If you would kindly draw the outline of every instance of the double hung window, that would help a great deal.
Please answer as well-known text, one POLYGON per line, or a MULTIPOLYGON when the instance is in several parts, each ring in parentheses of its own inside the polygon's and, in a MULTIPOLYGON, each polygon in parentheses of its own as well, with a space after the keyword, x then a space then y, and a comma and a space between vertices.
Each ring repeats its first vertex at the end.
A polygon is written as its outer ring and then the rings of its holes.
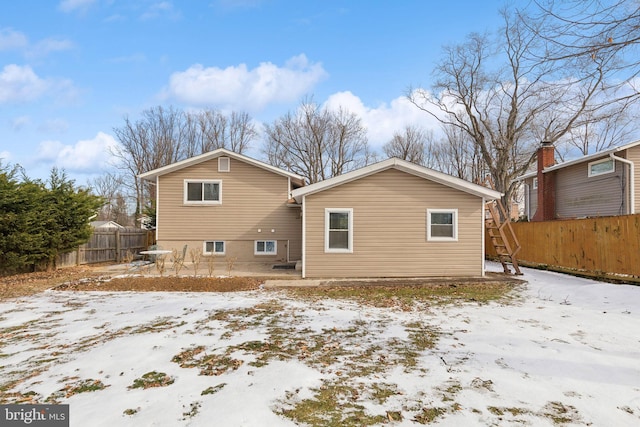
POLYGON ((326 208, 325 211, 325 252, 348 253, 353 253, 353 209, 349 208, 341 209, 326 208))
POLYGON ((184 204, 222 204, 221 189, 222 191, 221 181, 217 180, 185 180, 184 185, 184 204))
POLYGON ((457 209, 427 209, 427 241, 457 241, 457 227, 458 229, 457 218, 458 214, 457 209))

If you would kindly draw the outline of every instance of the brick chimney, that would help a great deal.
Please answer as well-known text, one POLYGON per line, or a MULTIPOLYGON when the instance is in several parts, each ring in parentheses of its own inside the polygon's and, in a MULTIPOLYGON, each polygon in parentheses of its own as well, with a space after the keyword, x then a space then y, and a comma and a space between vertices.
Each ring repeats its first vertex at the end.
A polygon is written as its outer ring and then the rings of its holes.
POLYGON ((555 165, 555 149, 552 143, 543 141, 537 152, 537 177, 538 181, 537 196, 537 209, 531 221, 546 221, 555 219, 555 185, 554 174, 550 173, 543 174, 543 169, 555 165))

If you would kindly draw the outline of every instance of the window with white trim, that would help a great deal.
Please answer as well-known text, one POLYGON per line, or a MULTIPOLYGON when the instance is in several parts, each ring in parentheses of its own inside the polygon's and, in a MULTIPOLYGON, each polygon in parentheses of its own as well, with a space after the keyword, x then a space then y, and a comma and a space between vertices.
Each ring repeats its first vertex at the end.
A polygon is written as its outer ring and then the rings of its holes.
POLYGON ((325 252, 336 253, 353 253, 353 208, 325 208, 325 252))
POLYGON ((277 240, 256 240, 254 243, 254 255, 277 255, 277 240))
POLYGON ((184 204, 222 204, 222 184, 220 180, 184 180, 184 204))
POLYGON ((457 241, 458 226, 457 221, 458 213, 457 209, 427 209, 427 241, 457 241))
POLYGON ((615 166, 613 159, 609 158, 601 160, 588 163, 588 176, 591 177, 600 175, 614 172, 615 166))
POLYGON ((218 171, 221 172, 230 172, 230 158, 228 157, 219 157, 218 160, 218 171))
POLYGON ((224 241, 205 241, 203 247, 203 255, 225 255, 226 245, 224 241))

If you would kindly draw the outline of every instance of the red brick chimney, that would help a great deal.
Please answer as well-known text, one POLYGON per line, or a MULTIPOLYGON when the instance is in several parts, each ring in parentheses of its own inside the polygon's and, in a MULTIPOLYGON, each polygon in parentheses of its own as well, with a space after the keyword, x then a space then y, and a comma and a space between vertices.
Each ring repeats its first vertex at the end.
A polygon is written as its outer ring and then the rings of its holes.
POLYGON ((555 219, 555 185, 554 174, 550 173, 543 174, 543 169, 555 165, 555 149, 552 143, 548 142, 542 142, 537 152, 537 178, 538 182, 537 195, 537 209, 531 221, 546 221, 555 219))

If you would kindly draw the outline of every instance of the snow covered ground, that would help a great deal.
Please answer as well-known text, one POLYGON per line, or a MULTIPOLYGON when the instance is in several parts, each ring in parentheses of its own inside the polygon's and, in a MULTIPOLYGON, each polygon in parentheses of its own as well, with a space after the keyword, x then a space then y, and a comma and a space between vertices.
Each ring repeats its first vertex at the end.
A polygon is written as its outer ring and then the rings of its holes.
POLYGON ((468 304, 423 307, 409 311, 365 306, 349 301, 297 299, 282 291, 256 291, 230 294, 49 292, 0 304, 0 402, 69 403, 71 426, 265 426, 322 425, 379 425, 412 426, 423 424, 450 426, 497 425, 550 425, 640 426, 640 287, 602 283, 549 272, 523 269, 528 284, 518 291, 519 297, 510 303, 468 304))

